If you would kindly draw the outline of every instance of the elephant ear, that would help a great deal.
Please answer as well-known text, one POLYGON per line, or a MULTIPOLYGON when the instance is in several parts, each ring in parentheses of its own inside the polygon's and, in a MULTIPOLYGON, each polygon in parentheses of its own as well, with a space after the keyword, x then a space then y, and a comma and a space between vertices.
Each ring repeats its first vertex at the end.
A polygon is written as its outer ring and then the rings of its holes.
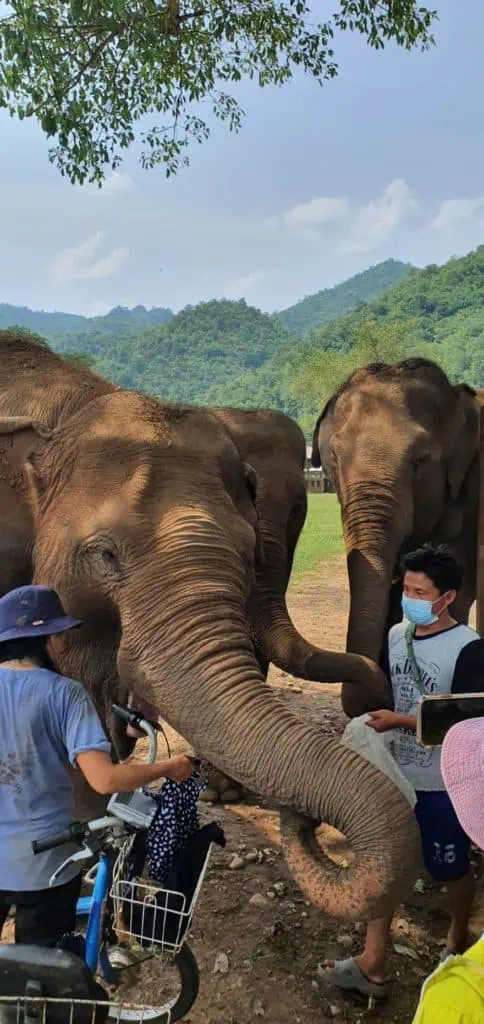
POLYGON ((0 464, 7 465, 10 478, 13 486, 17 485, 18 475, 23 469, 32 504, 36 507, 41 489, 41 481, 34 464, 35 457, 44 443, 51 438, 51 432, 44 424, 29 417, 0 417, 0 464))
POLYGON ((467 385, 459 384, 452 388, 456 398, 456 405, 453 419, 449 426, 450 431, 449 442, 450 451, 447 460, 447 478, 451 496, 454 501, 458 497, 469 469, 478 452, 480 425, 480 405, 475 391, 467 385))
POLYGON ((243 462, 244 474, 249 495, 255 511, 256 519, 254 526, 256 542, 255 543, 255 562, 256 570, 260 569, 265 563, 264 547, 263 542, 257 505, 258 481, 257 474, 254 468, 248 462, 243 462))
POLYGON ((311 463, 313 467, 318 468, 323 467, 329 472, 331 465, 328 446, 333 426, 333 415, 338 395, 333 395, 326 404, 318 418, 315 425, 312 438, 312 446, 311 463))
POLYGON ((328 414, 331 400, 330 400, 323 409, 318 418, 313 431, 312 440, 311 465, 315 468, 320 468, 322 464, 319 443, 319 436, 321 424, 322 424, 328 414))

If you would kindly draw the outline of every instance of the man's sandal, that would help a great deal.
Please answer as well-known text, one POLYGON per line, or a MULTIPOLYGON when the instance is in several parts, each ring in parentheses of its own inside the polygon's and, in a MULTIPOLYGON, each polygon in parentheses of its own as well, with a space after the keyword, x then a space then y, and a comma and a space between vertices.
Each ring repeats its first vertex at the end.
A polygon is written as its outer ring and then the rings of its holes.
POLYGON ((372 996, 376 1000, 384 998, 386 994, 386 987, 384 983, 373 983, 364 975, 353 957, 345 960, 338 960, 334 961, 333 967, 329 967, 321 966, 321 975, 326 979, 329 984, 345 990, 354 991, 366 996, 372 996))

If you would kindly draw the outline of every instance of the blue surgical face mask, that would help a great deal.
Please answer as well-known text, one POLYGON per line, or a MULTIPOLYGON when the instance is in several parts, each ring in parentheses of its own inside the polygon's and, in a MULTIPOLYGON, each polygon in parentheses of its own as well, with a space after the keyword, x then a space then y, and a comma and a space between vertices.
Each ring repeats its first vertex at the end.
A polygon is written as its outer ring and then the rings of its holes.
POLYGON ((419 626, 428 626, 433 624, 438 621, 439 616, 433 612, 433 603, 429 600, 409 598, 403 594, 401 603, 404 617, 410 622, 419 626))

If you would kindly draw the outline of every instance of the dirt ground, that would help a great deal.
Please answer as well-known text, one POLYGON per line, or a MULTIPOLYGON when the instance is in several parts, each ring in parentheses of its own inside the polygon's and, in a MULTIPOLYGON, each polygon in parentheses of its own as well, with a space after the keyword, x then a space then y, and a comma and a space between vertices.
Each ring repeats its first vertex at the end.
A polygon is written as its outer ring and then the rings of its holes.
MULTIPOLYGON (((280 852, 278 814, 250 800, 235 805, 201 805, 201 823, 215 819, 224 826, 228 848, 213 855, 192 924, 189 942, 201 967, 200 996, 185 1020, 188 1024, 249 1024, 257 1018, 276 1024, 324 1024, 329 1021, 352 1022, 374 1021, 397 1024, 411 1024, 423 979, 437 964, 446 933, 445 896, 423 878, 396 914, 388 962, 389 994, 384 1003, 374 1007, 329 988, 318 972, 318 964, 326 957, 344 958, 357 952, 361 946, 363 925, 343 926, 325 917, 307 903, 289 875, 280 852), (238 868, 229 867, 236 856, 238 868)), ((293 620, 307 638, 323 646, 344 650, 348 600, 344 559, 338 557, 291 586, 288 603, 293 620)), ((291 692, 287 698, 302 710, 314 693, 322 697, 325 721, 340 720, 339 687, 304 683, 271 667, 270 682, 291 692)), ((484 926, 484 899, 480 896, 472 926, 477 935, 484 926)), ((186 749, 183 741, 168 729, 172 751, 186 749)), ((147 1001, 147 992, 131 992, 129 998, 147 1001)), ((156 977, 152 975, 149 998, 156 999, 156 977)))
MULTIPOLYGON (((389 995, 385 1002, 372 1009, 365 1000, 343 997, 339 991, 329 988, 318 972, 318 964, 326 957, 346 957, 360 950, 363 928, 338 925, 307 904, 286 869, 280 852, 278 818, 274 810, 249 802, 230 805, 202 805, 202 821, 218 819, 226 832, 227 849, 214 854, 195 915, 189 940, 201 968, 200 996, 185 1020, 191 1024, 249 1024, 258 1017, 281 1024, 324 1024, 329 1021, 353 1022, 380 1021, 389 1024, 411 1024, 422 981, 438 962, 446 931, 445 896, 423 879, 396 914, 388 963, 389 995), (231 871, 230 865, 236 855, 245 865, 231 871), (260 897, 256 906, 250 901, 255 895, 260 897), (257 850, 258 860, 251 860, 257 850)), ((293 584, 288 600, 290 612, 298 628, 313 642, 344 651, 348 599, 344 559, 335 559, 293 584)), ((297 691, 290 699, 305 704, 311 691, 320 695, 322 687, 295 679, 271 667, 270 683, 297 691)), ((337 686, 328 686, 325 702, 329 716, 340 717, 337 686)), ((484 923, 484 901, 473 922, 477 934, 484 923)))

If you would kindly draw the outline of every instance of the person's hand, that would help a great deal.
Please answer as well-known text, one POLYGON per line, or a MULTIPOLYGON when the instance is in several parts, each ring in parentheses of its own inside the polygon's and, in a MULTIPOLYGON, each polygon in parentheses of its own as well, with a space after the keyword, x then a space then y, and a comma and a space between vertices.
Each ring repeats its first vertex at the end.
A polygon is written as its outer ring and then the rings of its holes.
POLYGON ((399 715, 393 711, 383 709, 381 710, 369 712, 369 719, 366 724, 371 728, 378 733, 383 733, 398 727, 399 725, 399 715))
POLYGON ((175 755, 168 760, 165 772, 165 776, 175 782, 182 782, 190 778, 195 767, 192 761, 185 755, 175 755))

